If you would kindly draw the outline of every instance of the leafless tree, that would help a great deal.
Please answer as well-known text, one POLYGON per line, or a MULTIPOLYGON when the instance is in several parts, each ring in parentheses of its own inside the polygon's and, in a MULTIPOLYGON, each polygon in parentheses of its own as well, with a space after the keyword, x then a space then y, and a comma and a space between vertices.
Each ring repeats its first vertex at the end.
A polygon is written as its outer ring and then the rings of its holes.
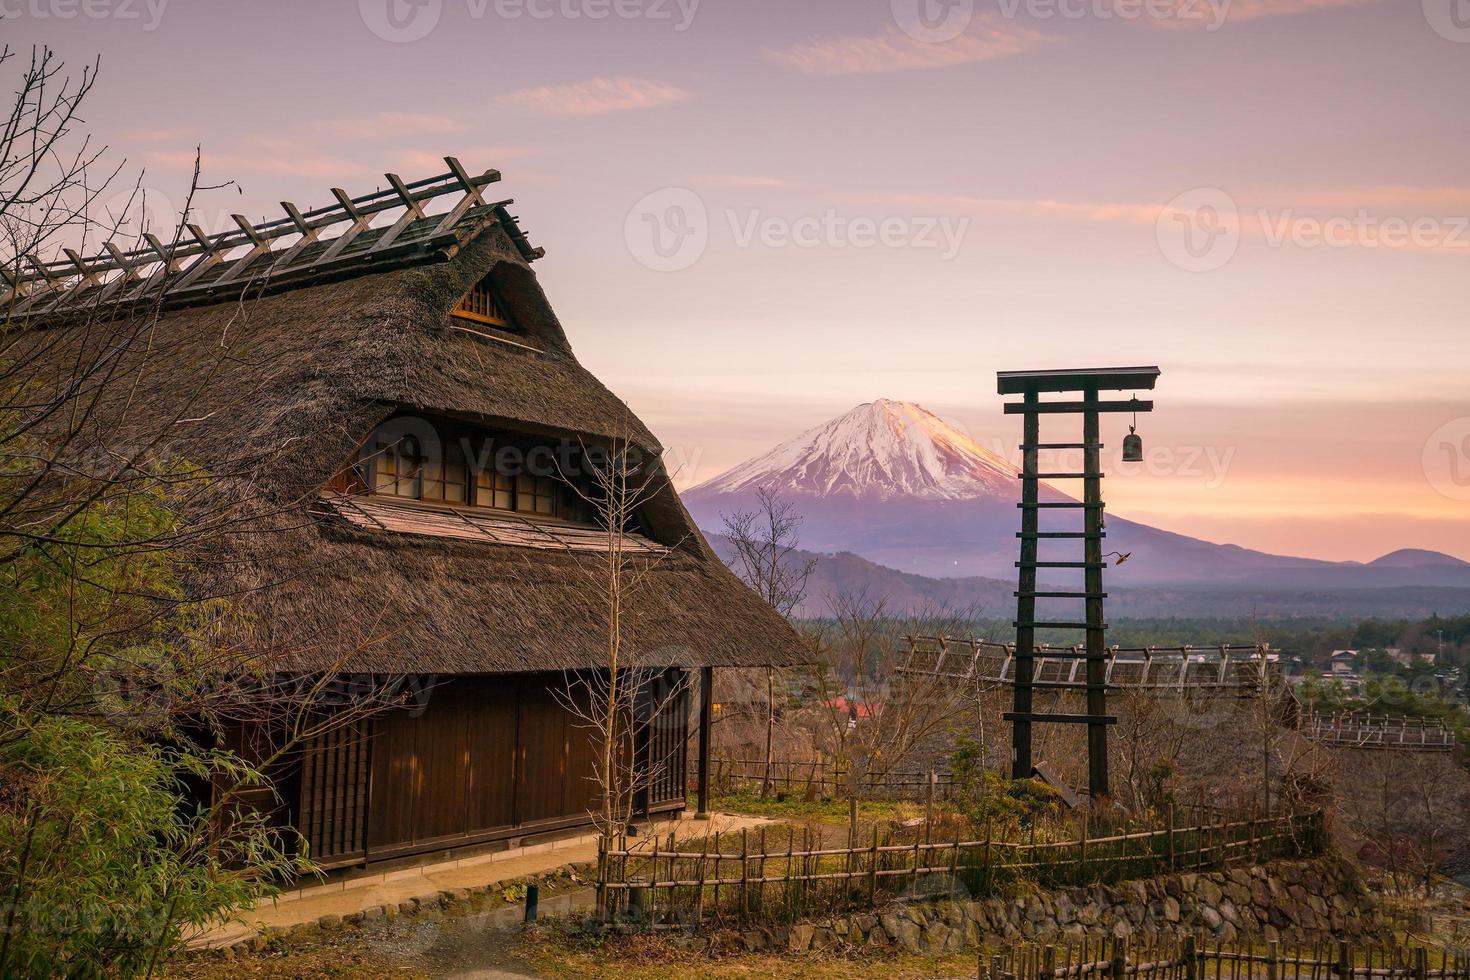
MULTIPOLYGON (((0 787, 17 817, 18 846, 0 854, 6 920, 0 924, 0 973, 9 973, 18 911, 31 899, 53 901, 42 878, 53 854, 36 854, 31 842, 62 805, 45 794, 49 773, 24 750, 39 732, 99 732, 113 744, 142 748, 164 743, 212 780, 216 793, 163 843, 175 868, 197 867, 237 848, 238 865, 212 864, 207 874, 225 882, 225 892, 246 900, 268 885, 261 875, 311 869, 308 862, 280 864, 258 850, 248 819, 225 819, 247 784, 258 786, 264 770, 303 741, 397 700, 374 679, 347 692, 333 684, 355 648, 332 637, 303 638, 300 651, 260 646, 241 625, 236 603, 248 588, 270 588, 279 583, 244 586, 212 559, 240 537, 288 530, 300 499, 268 498, 254 480, 263 459, 247 450, 219 453, 207 473, 178 450, 222 373, 239 364, 238 352, 222 337, 214 361, 179 379, 165 408, 147 398, 145 380, 172 352, 157 327, 171 277, 162 274, 125 307, 102 307, 103 288, 93 288, 68 307, 64 323, 41 326, 13 312, 34 296, 38 310, 89 281, 79 256, 116 236, 141 198, 141 177, 115 212, 102 213, 99 202, 121 173, 78 127, 82 104, 96 84, 96 63, 74 77, 48 48, 32 51, 0 135, 0 443, 0 603, 6 639, 0 645, 0 750, 21 761, 0 770, 0 787), (279 735, 262 758, 246 761, 212 749, 213 735, 245 723, 279 735), (280 662, 310 646, 341 650, 311 676, 283 672, 280 662), (76 273, 58 273, 53 262, 69 257, 76 273)), ((151 970, 184 920, 196 924, 210 910, 169 893, 173 883, 161 876, 150 896, 161 908, 132 908, 138 917, 163 912, 146 966, 151 970)), ((200 180, 198 159, 178 225, 156 237, 167 254, 177 248, 197 195, 213 189, 200 180)), ((5 47, 0 65, 14 65, 19 56, 5 47)))
MULTIPOLYGON (((736 551, 731 565, 743 581, 784 617, 790 617, 803 598, 818 559, 798 557, 802 519, 794 505, 782 499, 777 489, 762 487, 756 489, 756 509, 722 516, 725 535, 736 551)), ((770 793, 776 722, 776 668, 769 666, 765 668, 766 707, 764 756, 760 794, 763 799, 770 793)))
POLYGON ((848 798, 856 802, 865 782, 902 769, 950 728, 965 724, 968 693, 945 677, 899 672, 907 652, 904 637, 921 634, 960 635, 970 617, 940 609, 905 617, 888 616, 883 600, 860 594, 829 596, 833 619, 810 676, 817 702, 804 712, 815 742, 832 760, 835 768, 848 772, 848 798))
MULTIPOLYGON (((640 641, 634 628, 639 602, 658 566, 679 547, 649 547, 645 539, 632 537, 641 508, 670 487, 670 478, 660 459, 647 453, 633 441, 631 418, 623 418, 617 437, 600 446, 583 444, 577 458, 581 475, 560 470, 560 478, 590 507, 604 534, 602 546, 595 554, 569 552, 589 588, 596 591, 606 615, 602 660, 595 669, 567 671, 564 688, 556 693, 558 700, 578 721, 593 747, 597 810, 588 813, 605 843, 625 833, 635 814, 638 797, 668 775, 668 760, 637 751, 656 726, 667 722, 667 711, 683 694, 679 687, 659 684, 671 663, 670 650, 640 641)), ((606 896, 599 894, 599 909, 608 912, 606 896)))
POLYGON ((1437 866, 1455 844, 1470 834, 1470 774, 1451 753, 1398 751, 1382 749, 1329 749, 1335 758, 1333 787, 1339 828, 1359 857, 1386 872, 1394 888, 1403 894, 1430 890, 1437 866))

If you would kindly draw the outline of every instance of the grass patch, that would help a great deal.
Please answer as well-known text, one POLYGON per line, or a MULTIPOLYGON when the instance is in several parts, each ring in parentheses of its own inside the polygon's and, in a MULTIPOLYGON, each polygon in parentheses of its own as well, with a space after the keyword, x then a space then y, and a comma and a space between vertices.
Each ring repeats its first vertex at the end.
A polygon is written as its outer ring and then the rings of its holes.
POLYGON ((705 952, 682 949, 667 938, 646 935, 610 936, 570 935, 550 930, 522 937, 515 953, 540 976, 557 977, 599 976, 619 980, 680 980, 710 977, 794 977, 827 980, 843 978, 891 978, 897 980, 926 977, 973 975, 978 955, 973 951, 941 956, 904 955, 889 948, 856 950, 849 953, 808 953, 797 956, 776 953, 715 955, 705 952))
MULTIPOLYGON (((753 793, 734 793, 714 798, 714 807, 720 811, 788 820, 827 823, 845 827, 849 818, 849 801, 836 799, 807 801, 793 794, 779 800, 775 794, 764 799, 753 793)), ((923 814, 923 807, 912 803, 883 801, 860 801, 858 812, 860 826, 897 820, 901 821, 923 814)))

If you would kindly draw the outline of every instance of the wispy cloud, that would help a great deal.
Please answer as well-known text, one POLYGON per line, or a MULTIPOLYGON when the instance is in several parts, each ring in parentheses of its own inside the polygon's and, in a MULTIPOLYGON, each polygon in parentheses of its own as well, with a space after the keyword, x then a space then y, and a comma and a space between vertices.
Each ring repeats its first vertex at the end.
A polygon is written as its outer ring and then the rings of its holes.
MULTIPOLYGON (((533 149, 523 146, 493 146, 465 147, 451 146, 451 154, 461 160, 468 170, 477 171, 486 168, 500 168, 501 162, 524 158, 535 153, 533 149)), ((387 159, 393 164, 406 172, 425 175, 443 171, 445 166, 442 154, 415 150, 403 150, 392 153, 387 159)))
MULTIPOLYGON (((1161 0, 1164 10, 1173 12, 1169 15, 1156 15, 1139 19, 1140 23, 1163 28, 1207 28, 1212 30, 1231 22, 1246 22, 1284 16, 1293 16, 1329 10, 1358 7, 1380 2, 1378 0, 1161 0)), ((1126 0, 1114 0, 1120 5, 1126 0)))
POLYGON ((1008 57, 1026 52, 1049 42, 1051 38, 1046 35, 992 16, 975 17, 967 32, 947 41, 929 42, 918 40, 892 27, 878 37, 852 37, 808 43, 763 51, 766 58, 813 76, 831 76, 931 69, 1008 57))
POLYGON ((693 177, 691 182, 704 187, 742 189, 794 189, 802 186, 800 182, 774 176, 719 174, 711 174, 693 177))
POLYGON ((501 96, 496 100, 501 104, 546 114, 561 115, 597 114, 654 107, 681 102, 692 97, 690 92, 670 83, 629 77, 600 77, 577 83, 558 86, 544 86, 522 89, 501 96))
POLYGON ((1292 202, 1297 206, 1318 208, 1347 209, 1362 208, 1387 211, 1415 209, 1433 214, 1457 213, 1462 215, 1470 213, 1470 187, 1451 186, 1423 187, 1400 185, 1379 185, 1375 186, 1353 186, 1311 190, 1295 197, 1292 202))
POLYGON ((1164 209, 1160 205, 1105 202, 1074 202, 1049 199, 1006 199, 967 195, 915 193, 886 193, 853 196, 849 199, 856 203, 875 204, 936 213, 1013 212, 1035 217, 1115 223, 1138 224, 1155 222, 1164 209))
MULTIPOLYGON (((340 180, 363 171, 362 164, 340 157, 311 151, 298 141, 280 138, 257 138, 234 150, 215 151, 205 146, 200 163, 209 178, 227 178, 242 173, 321 178, 340 180)), ((192 167, 196 152, 191 149, 154 149, 146 154, 149 160, 170 166, 192 167)))
POLYGON ((431 135, 461 132, 468 128, 462 118, 430 113, 385 111, 365 116, 333 120, 327 123, 325 127, 328 132, 341 138, 357 140, 391 139, 411 135, 431 135))

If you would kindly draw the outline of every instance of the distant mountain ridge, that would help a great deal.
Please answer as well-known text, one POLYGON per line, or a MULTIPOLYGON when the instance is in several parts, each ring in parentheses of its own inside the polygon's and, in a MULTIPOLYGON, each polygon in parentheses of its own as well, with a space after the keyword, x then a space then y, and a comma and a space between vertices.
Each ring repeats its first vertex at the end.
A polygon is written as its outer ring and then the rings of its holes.
MULTIPOLYGON (((919 404, 881 399, 859 406, 685 492, 682 497, 701 528, 719 533, 723 514, 756 509, 755 489, 766 486, 777 490, 803 515, 802 544, 815 552, 849 552, 891 569, 936 578, 975 576, 1012 581, 1017 551, 1019 483, 1013 465, 919 404)), ((1371 562, 1334 562, 1272 554, 1228 544, 1217 544, 1108 515, 1106 550, 1131 554, 1129 563, 1107 570, 1109 585, 1281 590, 1380 588, 1423 586, 1470 587, 1470 563, 1431 551, 1404 548, 1371 562)), ((1041 530, 1075 530, 1075 511, 1043 512, 1041 530)), ((1048 541, 1051 556, 1076 558, 1076 541, 1048 541)), ((1072 498, 1043 483, 1042 501, 1064 501, 1072 498)), ((1069 583, 1067 572, 1055 572, 1047 581, 1069 583)))
MULTIPOLYGON (((1286 619, 1354 620, 1372 617, 1415 619, 1470 612, 1470 588, 1418 586, 1309 590, 1304 589, 1182 588, 1151 586, 1134 589, 1110 587, 1108 611, 1110 620, 1215 618, 1267 622, 1286 619)), ((1014 582, 984 577, 935 578, 906 573, 874 563, 850 552, 819 554, 799 549, 787 557, 794 568, 811 559, 817 560, 805 596, 793 613, 800 618, 819 618, 832 615, 831 596, 864 594, 883 601, 885 612, 894 615, 940 612, 973 614, 977 619, 996 621, 1004 632, 1014 615, 1014 582)), ((709 542, 726 563, 733 563, 737 555, 729 538, 712 533, 709 542)))

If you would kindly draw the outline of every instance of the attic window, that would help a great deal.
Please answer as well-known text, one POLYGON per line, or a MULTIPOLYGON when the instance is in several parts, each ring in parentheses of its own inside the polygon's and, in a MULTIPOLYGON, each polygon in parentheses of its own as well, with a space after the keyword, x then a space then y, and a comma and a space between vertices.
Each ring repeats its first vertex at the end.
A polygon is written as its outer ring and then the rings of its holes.
POLYGON ((479 323, 500 327, 504 329, 516 329, 499 298, 491 287, 488 275, 463 296, 452 312, 456 316, 479 323))

